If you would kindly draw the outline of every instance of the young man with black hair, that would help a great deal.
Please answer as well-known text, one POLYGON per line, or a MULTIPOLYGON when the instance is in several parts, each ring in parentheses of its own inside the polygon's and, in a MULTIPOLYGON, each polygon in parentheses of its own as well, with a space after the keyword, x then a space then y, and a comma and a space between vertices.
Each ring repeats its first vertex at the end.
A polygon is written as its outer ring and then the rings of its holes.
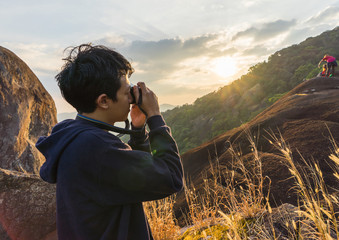
POLYGON ((41 178, 50 183, 56 183, 57 189, 57 226, 58 238, 62 240, 133 239, 139 240, 153 239, 141 202, 161 199, 181 190, 183 183, 183 170, 178 150, 175 142, 159 111, 159 104, 156 96, 142 81, 133 87, 133 93, 137 101, 142 93, 142 101, 140 106, 133 104, 131 110, 129 105, 133 102, 130 90, 129 76, 133 73, 133 69, 128 61, 121 55, 115 51, 102 46, 93 46, 84 44, 72 49, 61 72, 56 77, 57 81, 63 96, 79 113, 75 120, 65 120, 54 127, 50 136, 46 137, 40 137, 36 145, 47 159, 41 168, 40 173, 41 178), (104 126, 113 125, 117 122, 126 120, 130 112, 133 130, 139 130, 139 134, 132 134, 128 145, 115 136, 108 132, 104 126), (150 130, 148 134, 144 127, 146 122, 150 130), (139 106, 146 113, 147 117, 140 111, 139 106))

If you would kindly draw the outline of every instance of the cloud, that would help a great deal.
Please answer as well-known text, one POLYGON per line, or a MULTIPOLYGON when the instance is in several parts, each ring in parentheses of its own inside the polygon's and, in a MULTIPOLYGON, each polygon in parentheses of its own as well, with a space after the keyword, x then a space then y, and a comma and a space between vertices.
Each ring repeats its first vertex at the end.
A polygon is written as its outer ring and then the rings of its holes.
POLYGON ((246 1, 242 1, 242 3, 246 8, 258 5, 266 1, 260 0, 244 0, 246 1))
MULTIPOLYGON (((131 79, 131 82, 145 81, 147 85, 157 93, 162 102, 172 102, 176 104, 191 102, 198 96, 212 91, 226 82, 210 70, 210 66, 215 58, 236 54, 239 51, 225 42, 221 33, 209 34, 184 39, 179 37, 164 39, 157 41, 141 41, 143 40, 132 41, 114 33, 111 33, 91 42, 95 44, 101 44, 115 49, 131 61, 133 66, 136 70, 131 79), (173 92, 177 97, 173 101, 173 92)), ((58 45, 53 46, 44 44, 28 44, 13 42, 4 45, 6 46, 21 57, 33 70, 49 92, 58 98, 58 90, 54 77, 63 65, 64 49, 58 45)))
POLYGON ((105 43, 109 47, 114 48, 125 56, 136 70, 129 81, 133 82, 143 81, 161 97, 159 99, 165 102, 171 102, 177 104, 188 102, 193 102, 198 95, 208 93, 225 84, 229 81, 213 72, 213 64, 215 59, 223 57, 231 57, 238 53, 238 49, 231 45, 229 45, 230 41, 225 37, 225 33, 213 33, 211 34, 206 34, 185 39, 179 37, 162 39, 158 41, 144 41, 140 40, 132 41, 125 39, 122 41, 121 37, 114 35, 109 35, 96 41, 101 44, 105 43), (172 99, 175 92, 176 98, 172 99))
POLYGON ((315 16, 311 17, 306 23, 308 24, 315 25, 319 25, 322 23, 328 23, 334 20, 336 25, 338 24, 339 12, 339 7, 337 7, 331 6, 333 7, 329 7, 319 13, 315 16))
POLYGON ((93 41, 93 43, 100 45, 110 46, 114 46, 116 48, 120 48, 126 46, 127 43, 125 39, 121 36, 117 35, 113 33, 106 33, 105 36, 104 36, 101 38, 93 41))
POLYGON ((208 47, 207 44, 212 41, 216 39, 217 35, 212 34, 196 37, 190 38, 186 40, 180 39, 181 38, 164 39, 157 41, 135 41, 129 46, 127 50, 131 53, 138 59, 149 61, 155 59, 163 59, 167 61, 171 60, 172 61, 178 60, 184 58, 190 57, 194 57, 206 54, 210 54, 210 51, 215 51, 213 46, 208 47))
POLYGON ((57 70, 61 63, 61 59, 62 49, 59 45, 53 45, 31 43, 13 42, 5 42, 3 46, 7 48, 14 53, 33 69, 38 69, 44 72, 48 72, 57 70))
MULTIPOLYGON (((169 77, 171 72, 176 71, 184 67, 180 64, 188 59, 192 59, 204 57, 208 59, 225 54, 229 54, 236 51, 231 49, 221 50, 219 49, 220 45, 208 45, 219 36, 213 34, 205 35, 184 40, 179 38, 165 39, 157 41, 134 41, 128 46, 121 49, 121 52, 129 59, 136 63, 138 69, 142 71, 142 77, 147 76, 150 82, 169 77)), ((191 66, 187 68, 193 68, 197 69, 196 64, 191 66)))
POLYGON ((304 40, 312 34, 312 29, 309 27, 304 27, 299 29, 295 29, 292 31, 290 31, 284 40, 283 45, 287 45, 286 46, 301 42, 302 41, 304 40))
POLYGON ((29 44, 18 42, 4 42, 3 46, 11 51, 16 54, 19 58, 23 60, 34 73, 42 83, 49 93, 53 94, 59 91, 54 77, 63 64, 62 60, 62 56, 63 50, 59 45, 52 45, 31 43, 29 44))
POLYGON ((242 53, 242 55, 249 56, 249 55, 256 56, 263 56, 267 55, 271 53, 271 51, 269 51, 267 47, 263 45, 257 45, 251 48, 245 49, 242 53))
MULTIPOLYGON (((164 101, 168 102, 167 96, 178 96, 170 101, 180 105, 186 95, 188 102, 194 101, 193 96, 197 96, 197 93, 207 93, 234 80, 236 76, 239 76, 238 72, 246 70, 253 62, 264 60, 265 56, 269 55, 271 51, 267 45, 260 43, 253 46, 247 45, 240 48, 233 44, 230 38, 233 36, 223 32, 216 33, 206 34, 185 39, 177 37, 164 39, 157 41, 141 41, 143 40, 130 41, 114 35, 109 35, 101 39, 101 43, 106 43, 111 47, 116 49, 132 62, 132 65, 136 70, 131 79, 132 82, 144 81, 152 89, 161 96, 164 101), (226 57, 233 59, 238 69, 234 75, 229 77, 221 76, 216 73, 214 64, 217 59, 226 57)), ((294 20, 286 21, 280 21, 264 24, 256 34, 260 34, 260 32, 273 33, 272 28, 278 27, 285 29, 294 24, 294 20)), ((281 34, 271 36, 271 40, 281 35, 282 30, 274 32, 281 34)))
POLYGON ((232 39, 234 41, 239 39, 240 38, 253 38, 253 42, 257 42, 256 43, 264 41, 275 37, 278 35, 283 33, 287 31, 297 23, 295 19, 289 20, 291 21, 279 20, 263 24, 260 28, 255 27, 251 27, 243 31, 237 33, 232 39))

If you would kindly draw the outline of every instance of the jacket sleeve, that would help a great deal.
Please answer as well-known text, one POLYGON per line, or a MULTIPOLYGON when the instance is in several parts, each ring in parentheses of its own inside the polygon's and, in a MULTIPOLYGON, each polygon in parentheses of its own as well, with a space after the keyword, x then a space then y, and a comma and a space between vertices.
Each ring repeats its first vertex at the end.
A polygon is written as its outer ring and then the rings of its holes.
POLYGON ((134 151, 135 150, 139 150, 147 152, 151 152, 149 138, 148 131, 147 133, 146 127, 142 128, 137 128, 133 126, 133 122, 132 125, 132 130, 139 130, 140 132, 141 133, 133 134, 131 135, 128 143, 134 151))
POLYGON ((183 170, 179 153, 176 143, 172 137, 169 127, 165 125, 164 119, 160 116, 154 116, 148 119, 147 123, 150 129, 149 138, 151 153, 138 150, 134 150, 124 147, 123 143, 112 145, 102 154, 100 161, 99 187, 100 189, 99 196, 101 196, 100 202, 105 205, 123 204, 154 200, 166 197, 181 190, 183 185, 183 170))

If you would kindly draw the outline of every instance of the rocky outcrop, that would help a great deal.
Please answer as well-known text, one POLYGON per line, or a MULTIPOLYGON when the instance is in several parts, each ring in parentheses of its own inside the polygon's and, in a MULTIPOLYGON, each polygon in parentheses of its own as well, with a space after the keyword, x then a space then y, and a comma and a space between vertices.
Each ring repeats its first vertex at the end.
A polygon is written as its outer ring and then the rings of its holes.
POLYGON ((26 64, 12 52, 0 46, 0 137, 0 168, 31 173, 37 173, 44 160, 43 156, 40 154, 34 146, 39 136, 47 134, 56 123, 56 108, 53 100, 38 79, 26 64))
POLYGON ((5 240, 9 239, 12 240, 16 239, 29 240, 56 239, 56 235, 55 231, 56 227, 56 219, 55 215, 56 211, 55 192, 56 191, 55 186, 42 181, 38 176, 2 169, 0 169, 0 224, 0 239, 5 240))
POLYGON ((37 174, 41 165, 45 160, 41 153, 35 148, 35 144, 39 136, 48 134, 56 123, 56 108, 53 100, 38 79, 25 63, 13 53, 4 48, 0 47, 0 140, 0 240, 29 240, 56 239, 56 216, 55 185, 47 184, 40 179, 37 174))
MULTIPOLYGON (((310 160, 315 159, 323 173, 323 178, 328 187, 330 194, 334 189, 338 189, 338 183, 333 176, 334 163, 328 157, 335 150, 331 138, 338 144, 339 140, 339 78, 320 77, 303 82, 249 122, 237 128, 231 130, 194 149, 187 152, 182 157, 186 178, 191 180, 197 189, 204 187, 202 173, 207 172, 213 163, 218 163, 226 173, 235 170, 235 181, 242 182, 242 173, 233 167, 234 157, 229 150, 231 145, 236 148, 240 157, 246 166, 252 166, 253 150, 248 139, 250 135, 256 143, 262 165, 263 176, 267 176, 270 180, 270 198, 272 206, 278 206, 283 203, 298 204, 298 193, 293 190, 294 181, 279 150, 272 145, 273 140, 270 134, 281 135, 292 151, 294 161, 299 168, 308 169, 302 159, 310 160)), ((180 192, 177 196, 176 213, 180 218, 182 209, 187 209, 184 192, 180 192)))

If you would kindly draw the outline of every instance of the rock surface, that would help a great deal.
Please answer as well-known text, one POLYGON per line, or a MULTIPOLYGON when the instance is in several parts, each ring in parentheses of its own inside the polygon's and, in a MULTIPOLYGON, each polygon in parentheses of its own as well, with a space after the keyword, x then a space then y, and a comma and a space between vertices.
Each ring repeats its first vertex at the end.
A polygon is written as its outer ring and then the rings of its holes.
POLYGON ((35 148, 35 144, 39 136, 48 134, 56 123, 56 108, 53 100, 38 79, 25 63, 13 53, 2 47, 0 47, 0 140, 0 240, 12 240, 16 239, 25 240, 49 240, 56 239, 56 216, 55 185, 48 184, 42 181, 37 174, 42 164, 45 160, 41 153, 35 148))
POLYGON ((47 134, 56 123, 56 108, 53 100, 38 79, 26 64, 18 57, 13 53, 7 49, 0 47, 0 136, 0 168, 31 173, 37 173, 44 160, 43 156, 40 154, 34 146, 39 136, 47 134))
POLYGON ((55 239, 56 219, 55 186, 42 181, 38 176, 26 174, 18 172, 0 169, 0 220, 1 224, 0 231, 0 239, 5 240, 10 239, 12 240, 17 239, 28 240, 55 239))
MULTIPOLYGON (((323 177, 330 191, 334 189, 339 189, 338 183, 333 176, 333 163, 328 156, 335 150, 331 139, 331 135, 338 145, 339 142, 339 78, 318 77, 302 83, 288 93, 270 107, 258 115, 252 120, 238 128, 233 129, 196 148, 189 151, 182 156, 186 178, 191 180, 197 189, 204 188, 202 174, 210 168, 210 161, 214 163, 218 162, 226 172, 232 172, 234 156, 228 150, 231 145, 237 148, 245 165, 250 166, 253 155, 248 138, 248 133, 254 137, 262 164, 263 176, 268 176, 271 181, 270 190, 270 200, 272 206, 278 206, 283 203, 297 205, 298 195, 293 189, 294 182, 281 154, 270 142, 274 142, 269 132, 274 132, 277 136, 281 135, 292 151, 294 161, 302 168, 306 168, 302 160, 301 155, 308 161, 314 158, 318 163, 320 168, 323 172, 323 177)), ((187 208, 184 192, 180 192, 177 196, 176 215, 180 218, 182 210, 187 208)), ((242 182, 242 173, 235 170, 236 181, 242 182)))

